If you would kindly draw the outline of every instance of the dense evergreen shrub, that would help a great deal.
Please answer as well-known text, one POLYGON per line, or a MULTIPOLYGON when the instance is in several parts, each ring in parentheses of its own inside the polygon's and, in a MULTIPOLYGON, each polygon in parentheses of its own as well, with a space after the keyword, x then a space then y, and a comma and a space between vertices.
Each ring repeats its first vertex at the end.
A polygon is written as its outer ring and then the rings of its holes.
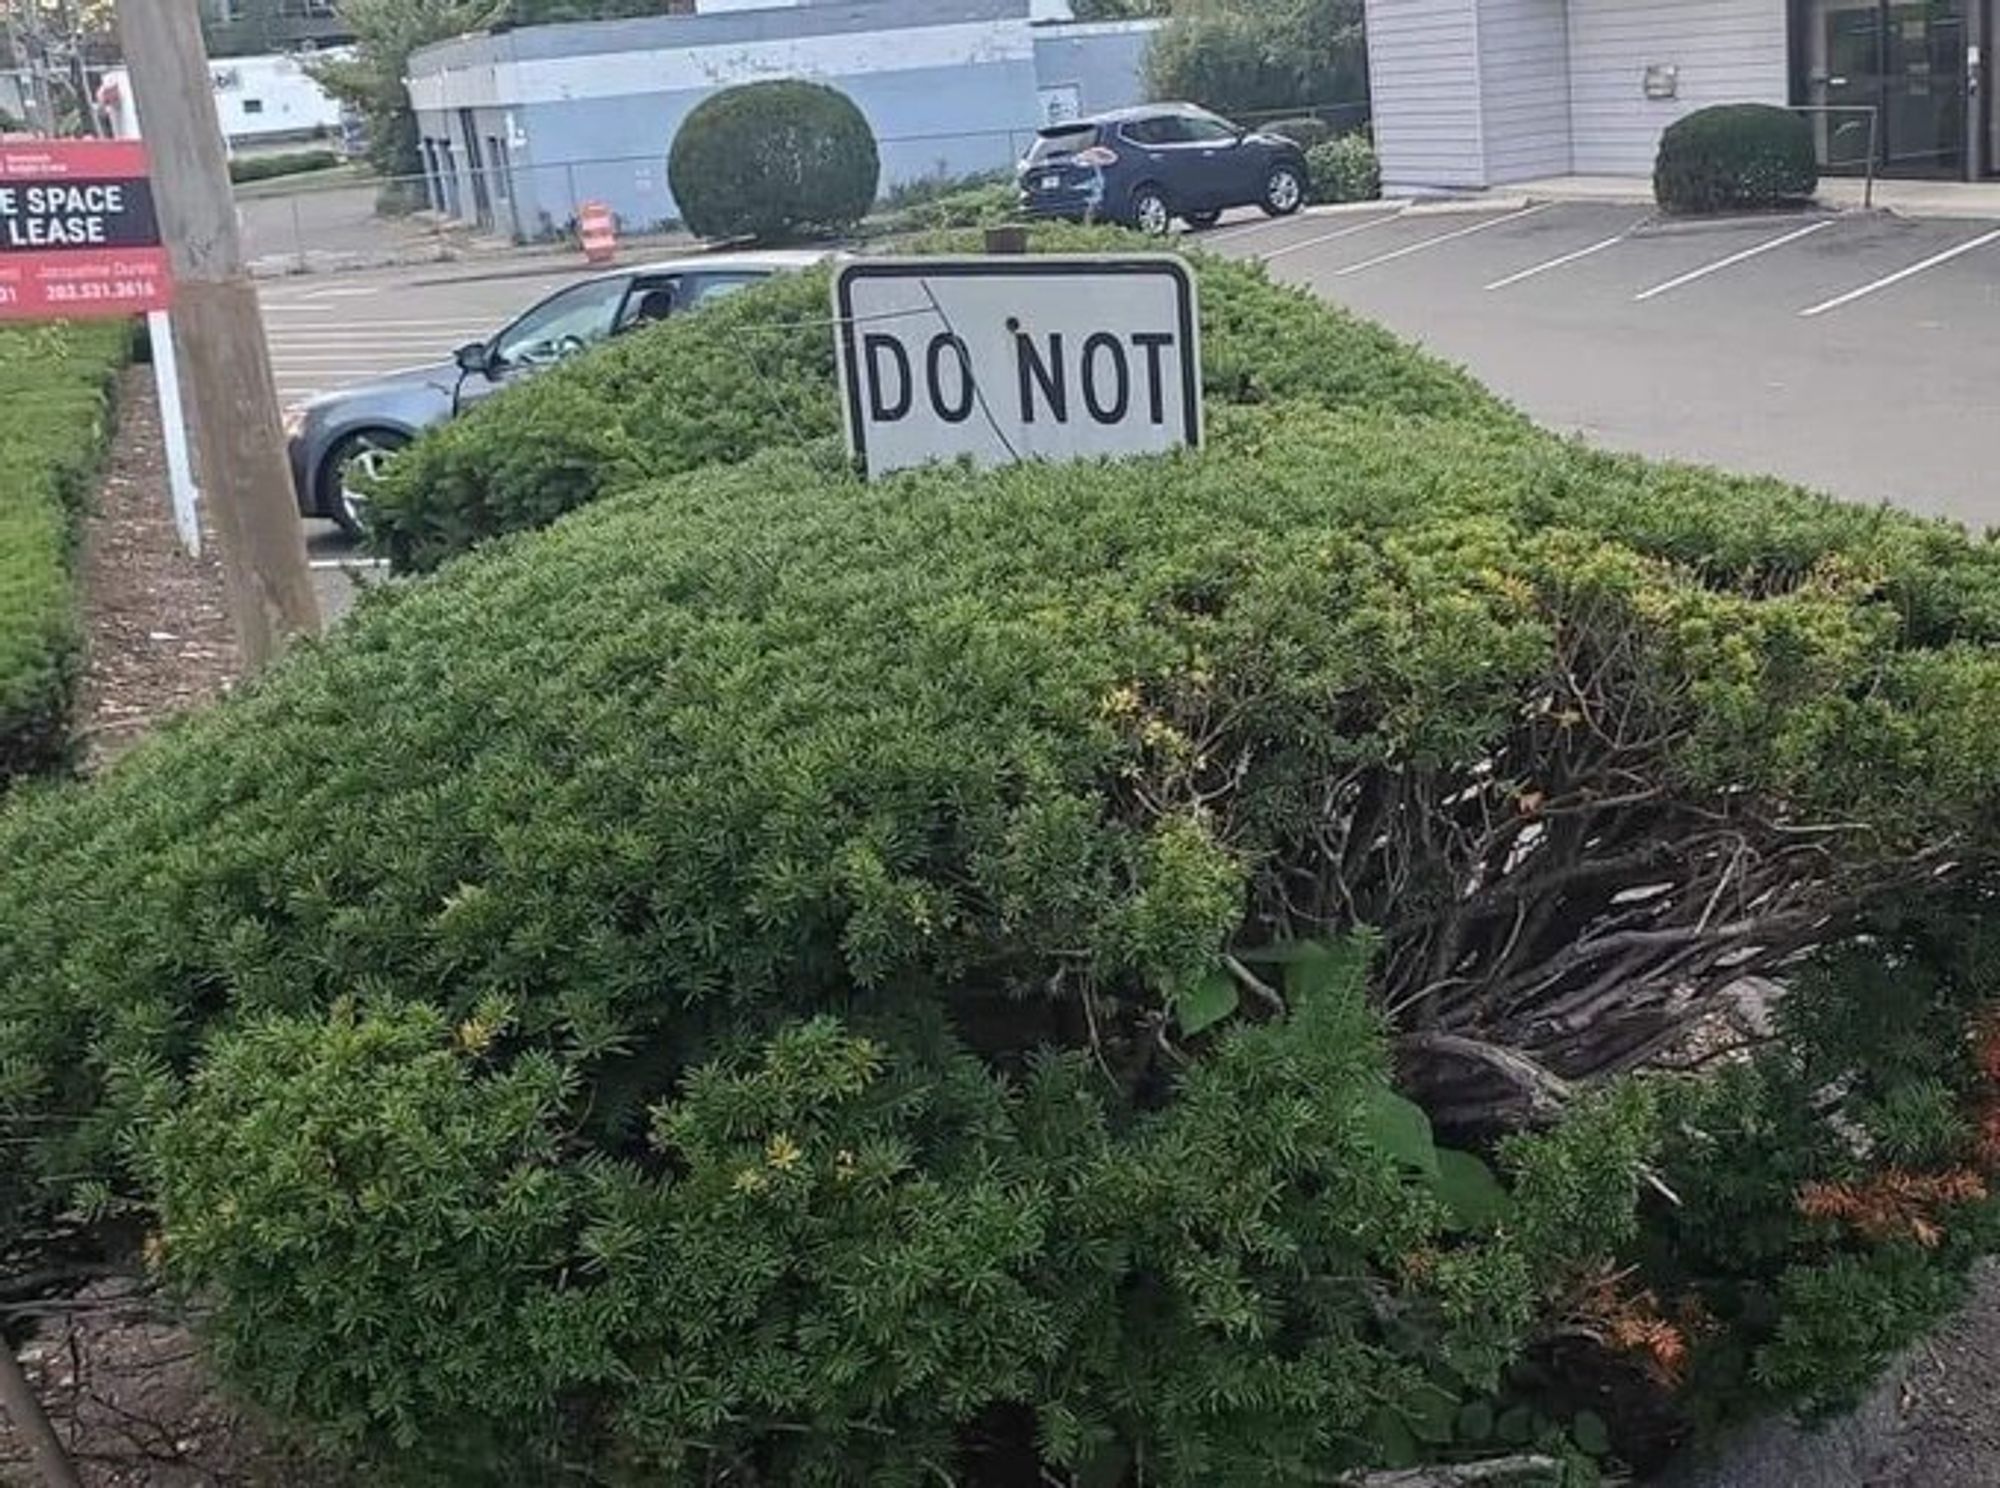
MULTIPOLYGON (((426 570, 492 536, 533 527, 646 478, 667 476, 782 446, 810 446, 837 463, 840 428, 827 275, 786 277, 613 344, 485 401, 467 416, 420 439, 384 476, 370 512, 375 544, 401 570, 426 570)), ((1299 291, 1274 285, 1259 267, 1196 254, 1202 301, 1204 374, 1210 406, 1286 402, 1478 420, 1519 429, 1519 420, 1465 375, 1408 348, 1386 332, 1299 291)), ((1034 245, 1045 251, 1127 249, 1134 240, 1113 230, 1039 230, 1034 245)), ((912 250, 972 251, 977 238, 945 234, 912 250)))
MULTIPOLYGON (((30 794, 0 824, 0 1250, 68 1217, 138 1206, 173 1277, 200 1294, 231 1376, 266 1408, 374 1460, 478 1482, 552 1454, 616 1481, 684 1481, 715 1470, 794 1481, 1002 1480, 1021 1455, 1118 1474, 1125 1452, 1168 1481, 1282 1483, 1342 1464, 1494 1449, 1500 1417, 1594 1451, 1612 1445, 1599 1410, 1527 1381, 1582 1307, 1636 1329, 1663 1320, 1600 1280, 1652 1263, 1659 1297, 1700 1295, 1779 1398, 1820 1399, 1850 1272, 1904 1302, 1953 1294, 1947 1246, 1911 1248, 1793 1237, 1763 1308, 1743 1262, 1710 1256, 1727 1211, 1784 1218, 1843 1175, 1823 1134, 1783 1142, 1758 1195, 1709 1197, 1727 1111, 1640 1086, 1576 1104, 1566 1081, 1615 1076, 1681 1042, 1729 984, 1843 932, 1869 904, 1991 854, 2000 795, 2000 552, 1942 525, 1569 448, 1506 424, 1355 415, 1284 404, 1222 410, 1209 452, 1127 465, 922 472, 870 487, 791 451, 636 489, 370 605, 339 638, 137 752, 90 789, 30 794), (1384 1083, 1390 1062, 1462 1150, 1507 1118, 1573 1110, 1545 1139, 1450 1156, 1384 1083), (1681 1234, 1632 1198, 1640 1161, 1692 1195, 1681 1234), (1309 951, 1380 926, 1362 1009, 1359 950, 1309 951)), ((1940 1100, 1857 1080, 1854 1100, 1887 1106, 1914 1175, 1955 1174, 1940 1100)), ((1955 1200, 1918 1215, 1945 1235, 1977 1234, 1955 1200)))
POLYGON ((808 232, 845 229, 860 221, 875 203, 881 166, 875 136, 860 108, 836 89, 796 79, 748 84, 723 90, 703 102, 685 119, 673 142, 669 163, 669 182, 681 216, 691 231, 708 238, 784 239, 808 232))
POLYGON ((313 149, 266 155, 234 158, 228 163, 231 182, 243 184, 327 170, 342 165, 342 156, 332 149, 313 149))
POLYGON ((1716 106, 1699 110, 1672 124, 1663 134, 1655 170, 1655 193, 1660 206, 1671 213, 1701 213, 1768 208, 1810 200, 1818 185, 1818 164, 1811 128, 1803 116, 1785 108, 1760 103, 1716 106))
POLYGON ((116 373, 129 353, 129 330, 116 326, 24 327, 0 332, 0 790, 12 776, 56 763, 67 747, 67 715, 82 642, 71 558, 90 484, 110 431, 116 373))
POLYGON ((1379 161, 1372 140, 1366 135, 1355 132, 1313 147, 1308 153, 1308 167, 1313 198, 1317 202, 1334 204, 1378 200, 1381 195, 1381 177, 1379 161))

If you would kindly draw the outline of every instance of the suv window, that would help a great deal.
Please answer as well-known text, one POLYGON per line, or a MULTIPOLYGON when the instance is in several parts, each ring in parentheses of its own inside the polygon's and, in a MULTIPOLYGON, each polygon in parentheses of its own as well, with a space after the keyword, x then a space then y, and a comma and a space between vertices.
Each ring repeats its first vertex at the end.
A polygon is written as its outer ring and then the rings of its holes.
POLYGON ((1172 116, 1159 116, 1131 121, 1124 125, 1122 132, 1125 139, 1132 143, 1144 146, 1155 146, 1177 142, 1179 138, 1177 128, 1178 120, 1172 116))
POLYGON ((1213 144, 1236 140, 1238 131, 1223 120, 1210 115, 1184 115, 1179 120, 1182 138, 1193 144, 1213 144))
POLYGON ((1070 157, 1096 144, 1097 128, 1094 124, 1042 131, 1028 153, 1026 164, 1031 166, 1070 157))
POLYGON ((697 275, 684 282, 684 300, 682 308, 691 309, 713 302, 767 279, 769 275, 761 271, 727 271, 697 275))

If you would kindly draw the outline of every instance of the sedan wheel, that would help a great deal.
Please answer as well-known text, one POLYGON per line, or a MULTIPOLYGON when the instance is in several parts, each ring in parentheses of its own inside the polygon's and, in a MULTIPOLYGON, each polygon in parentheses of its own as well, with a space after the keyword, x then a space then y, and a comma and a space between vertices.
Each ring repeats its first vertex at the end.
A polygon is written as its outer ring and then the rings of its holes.
POLYGON ((1303 179, 1296 168, 1290 165, 1282 165, 1275 168, 1268 177, 1262 205, 1267 214, 1273 216, 1289 216, 1299 211, 1304 204, 1305 190, 1303 179))
POLYGON ((367 431, 343 438, 326 463, 324 511, 348 534, 359 537, 364 529, 369 501, 365 487, 382 471, 390 458, 408 444, 406 437, 387 431, 367 431))
POLYGON ((1140 189, 1133 198, 1133 224, 1148 236, 1165 237, 1171 227, 1172 213, 1166 198, 1157 188, 1147 187, 1140 189))

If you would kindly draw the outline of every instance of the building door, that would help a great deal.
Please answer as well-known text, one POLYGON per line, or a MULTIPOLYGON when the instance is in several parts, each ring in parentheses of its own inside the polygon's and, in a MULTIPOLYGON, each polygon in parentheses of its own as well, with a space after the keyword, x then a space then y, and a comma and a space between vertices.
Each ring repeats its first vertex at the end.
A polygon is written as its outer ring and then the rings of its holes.
POLYGON ((1805 102, 1816 107, 1814 122, 1823 168, 1832 173, 1860 173, 1868 164, 1871 111, 1876 170, 1888 176, 1962 178, 1970 174, 1969 127, 1973 102, 1966 0, 1804 0, 1800 39, 1805 67, 1805 102))

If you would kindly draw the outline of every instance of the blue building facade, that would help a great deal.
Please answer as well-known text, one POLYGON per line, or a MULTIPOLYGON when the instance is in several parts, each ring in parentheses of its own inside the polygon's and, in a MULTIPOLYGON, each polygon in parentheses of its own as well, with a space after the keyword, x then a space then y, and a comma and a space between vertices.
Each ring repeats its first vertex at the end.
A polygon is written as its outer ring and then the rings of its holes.
POLYGON ((866 113, 881 145, 883 191, 926 179, 949 179, 1012 166, 1044 123, 1140 101, 1152 22, 1079 23, 1061 18, 1068 7, 1031 0, 715 0, 698 14, 546 26, 464 38, 419 51, 411 60, 409 86, 418 114, 430 201, 435 210, 525 240, 565 231, 582 202, 604 202, 629 233, 678 220, 665 166, 673 138, 689 113, 716 90, 751 81, 798 76, 838 87, 866 113))

